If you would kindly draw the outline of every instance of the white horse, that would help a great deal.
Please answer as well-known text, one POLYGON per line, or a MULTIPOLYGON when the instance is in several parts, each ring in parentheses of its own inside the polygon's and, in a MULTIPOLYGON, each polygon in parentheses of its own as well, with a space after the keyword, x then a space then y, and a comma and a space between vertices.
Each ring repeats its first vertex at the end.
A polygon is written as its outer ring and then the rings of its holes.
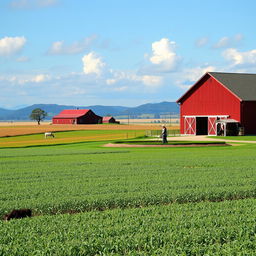
POLYGON ((45 132, 45 138, 49 137, 53 137, 54 138, 55 137, 53 133, 51 132, 45 132))

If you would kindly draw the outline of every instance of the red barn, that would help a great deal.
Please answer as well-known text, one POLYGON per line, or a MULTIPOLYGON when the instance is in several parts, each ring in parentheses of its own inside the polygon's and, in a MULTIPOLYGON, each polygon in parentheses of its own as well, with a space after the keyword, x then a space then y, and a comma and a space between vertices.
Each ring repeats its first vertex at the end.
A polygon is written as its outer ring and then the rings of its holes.
POLYGON ((235 134, 238 129, 246 134, 256 134, 256 74, 232 73, 210 72, 207 73, 198 81, 179 99, 177 101, 180 105, 180 124, 181 134, 200 135, 217 135, 223 132, 225 136, 235 134))
POLYGON ((102 117, 99 116, 95 114, 92 110, 86 109, 81 109, 77 110, 64 110, 59 114, 53 117, 52 119, 52 123, 55 124, 95 124, 102 123, 102 117))
POLYGON ((119 124, 120 122, 115 120, 115 118, 110 116, 107 116, 103 117, 103 118, 102 122, 105 123, 114 123, 119 124))

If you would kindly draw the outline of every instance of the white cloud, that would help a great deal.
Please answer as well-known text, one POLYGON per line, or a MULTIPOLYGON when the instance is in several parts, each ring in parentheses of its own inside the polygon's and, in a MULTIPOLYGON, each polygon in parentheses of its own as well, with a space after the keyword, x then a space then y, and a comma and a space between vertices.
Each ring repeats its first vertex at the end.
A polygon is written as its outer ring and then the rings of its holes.
POLYGON ((212 47, 217 48, 223 48, 228 46, 230 42, 230 38, 226 37, 223 37, 212 47))
POLYGON ((102 60, 101 57, 97 56, 97 54, 93 52, 92 52, 88 54, 83 56, 82 60, 83 62, 83 70, 85 74, 92 74, 101 75, 104 70, 104 69, 106 65, 102 60))
POLYGON ((141 79, 144 85, 152 87, 157 87, 161 85, 163 81, 163 78, 159 76, 144 75, 141 79))
POLYGON ((176 47, 176 43, 173 41, 171 41, 167 38, 163 38, 160 40, 152 43, 152 53, 150 54, 144 54, 144 58, 146 59, 147 63, 146 63, 139 68, 138 73, 145 75, 158 75, 162 73, 169 73, 173 72, 177 70, 177 66, 181 59, 176 53, 175 51, 176 47))
POLYGON ((214 47, 212 48, 219 49, 217 48, 222 48, 231 47, 235 45, 243 39, 243 35, 241 34, 237 34, 232 37, 227 37, 227 36, 220 38, 218 42, 212 46, 214 47))
POLYGON ((50 7, 55 5, 58 4, 59 1, 57 0, 14 0, 10 3, 10 7, 17 9, 28 9, 39 8, 50 7))
POLYGON ((51 76, 47 74, 39 74, 37 75, 19 75, 5 76, 1 76, 0 78, 0 82, 1 80, 3 81, 10 82, 10 83, 22 85, 30 83, 39 83, 49 81, 51 78, 51 76))
POLYGON ((5 37, 1 39, 0 40, 0 56, 10 56, 15 54, 21 51, 24 46, 26 42, 26 38, 24 37, 5 37))
POLYGON ((234 48, 229 48, 223 52, 223 55, 226 60, 230 61, 233 66, 239 65, 254 64, 252 65, 256 64, 256 49, 251 50, 246 52, 241 52, 234 48))
POLYGON ((177 55, 175 52, 176 44, 174 41, 170 41, 168 38, 163 38, 159 41, 155 41, 157 42, 152 43, 152 51, 153 53, 150 59, 151 63, 155 65, 160 65, 162 70, 165 71, 169 71, 173 70, 176 66, 178 59, 177 55))
POLYGON ((97 38, 97 36, 96 35, 92 35, 80 41, 77 41, 69 45, 65 44, 64 41, 57 41, 53 43, 48 51, 48 54, 53 55, 62 55, 75 54, 80 53, 89 48, 90 48, 93 43, 97 38))
POLYGON ((123 92, 128 90, 130 88, 126 86, 122 86, 120 87, 114 88, 113 91, 119 92, 123 92))
POLYGON ((183 79, 177 79, 176 84, 179 87, 186 89, 190 87, 206 73, 208 72, 212 72, 216 71, 216 67, 209 65, 208 66, 202 67, 197 67, 188 69, 184 69, 184 71, 179 76, 183 79))
MULTIPOLYGON (((147 75, 138 75, 133 72, 115 71, 111 70, 110 74, 111 72, 112 77, 108 79, 106 79, 106 84, 110 86, 120 86, 120 84, 129 84, 130 86, 134 86, 134 85, 138 87, 142 85, 146 86, 147 88, 151 88, 151 89, 159 87, 163 83, 163 79, 161 76, 147 75)), ((126 90, 129 87, 125 86, 126 90)), ((124 87, 123 85, 122 88, 124 87)))
POLYGON ((41 83, 39 82, 44 82, 50 79, 50 76, 48 75, 42 74, 38 74, 40 75, 37 75, 33 78, 31 80, 32 82, 41 83))
POLYGON ((208 43, 209 39, 208 37, 201 37, 203 38, 199 38, 196 42, 197 43, 195 43, 197 47, 202 47, 206 45, 208 43))
POLYGON ((107 85, 112 85, 116 83, 117 81, 117 79, 107 79, 106 81, 107 85))

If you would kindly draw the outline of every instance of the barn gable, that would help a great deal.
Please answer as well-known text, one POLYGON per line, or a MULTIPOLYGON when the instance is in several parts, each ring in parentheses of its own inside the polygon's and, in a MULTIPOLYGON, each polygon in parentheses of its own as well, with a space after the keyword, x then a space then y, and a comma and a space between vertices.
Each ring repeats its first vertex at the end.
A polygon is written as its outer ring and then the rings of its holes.
POLYGON ((177 101, 179 103, 183 101, 193 93, 198 87, 204 83, 204 80, 207 80, 210 76, 214 78, 216 80, 224 87, 228 90, 235 96, 241 100, 246 101, 255 101, 256 99, 256 74, 236 73, 232 73, 212 72, 208 72, 195 83, 184 95, 180 97, 177 101))

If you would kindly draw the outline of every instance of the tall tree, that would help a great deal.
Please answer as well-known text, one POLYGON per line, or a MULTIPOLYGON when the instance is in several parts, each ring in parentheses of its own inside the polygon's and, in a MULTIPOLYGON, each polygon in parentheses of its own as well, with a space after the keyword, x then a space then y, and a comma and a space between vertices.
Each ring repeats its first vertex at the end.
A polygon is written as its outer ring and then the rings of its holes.
POLYGON ((46 112, 43 110, 39 108, 37 108, 33 110, 30 115, 30 119, 33 120, 37 121, 38 123, 39 126, 40 124, 40 122, 47 116, 47 112, 46 112))

